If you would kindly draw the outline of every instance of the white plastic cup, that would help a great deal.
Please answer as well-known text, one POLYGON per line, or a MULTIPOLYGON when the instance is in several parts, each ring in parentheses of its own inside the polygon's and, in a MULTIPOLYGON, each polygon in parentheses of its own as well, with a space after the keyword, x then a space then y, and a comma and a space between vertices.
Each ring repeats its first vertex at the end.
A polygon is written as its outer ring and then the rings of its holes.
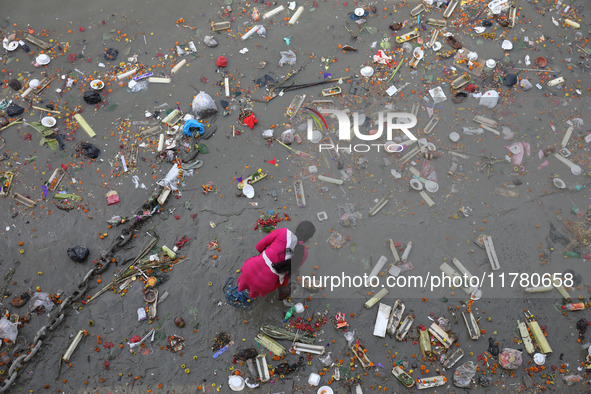
POLYGON ((242 377, 235 375, 229 377, 228 385, 232 391, 241 391, 244 389, 245 385, 244 379, 242 377))
POLYGON ((582 169, 581 167, 577 165, 572 165, 570 169, 572 174, 575 175, 580 175, 582 173, 582 169))
POLYGON ((546 355, 545 354, 537 353, 533 356, 534 362, 538 365, 542 365, 544 364, 546 359, 546 355))
POLYGON ((311 386, 318 386, 319 382, 320 384, 321 377, 319 374, 315 373, 311 373, 309 377, 308 382, 311 386))
POLYGON ((317 144, 315 143, 319 143, 322 139, 322 135, 321 132, 317 130, 313 130, 312 133, 312 137, 311 142, 317 144))
POLYGON ((305 308, 303 304, 302 303, 298 303, 294 305, 297 314, 298 313, 303 313, 305 310, 305 308))

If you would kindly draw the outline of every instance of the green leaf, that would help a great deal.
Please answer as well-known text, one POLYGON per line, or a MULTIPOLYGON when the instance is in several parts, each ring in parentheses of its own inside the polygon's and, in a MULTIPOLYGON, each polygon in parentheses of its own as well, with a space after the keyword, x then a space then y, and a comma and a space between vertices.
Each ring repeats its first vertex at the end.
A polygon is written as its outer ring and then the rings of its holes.
POLYGON ((75 201, 82 201, 82 197, 78 195, 69 193, 58 193, 54 195, 55 200, 56 199, 61 200, 69 199, 75 201))
POLYGON ((350 244, 349 248, 352 254, 356 253, 357 249, 357 245, 353 243, 351 244, 350 244))
POLYGON ((205 144, 199 144, 198 147, 199 152, 203 154, 208 154, 210 152, 208 148, 205 144))
POLYGON ((31 123, 26 123, 33 128, 39 133, 42 135, 44 135, 43 133, 48 129, 39 122, 29 122, 31 123))
POLYGON ((377 33, 377 28, 373 26, 368 26, 367 25, 366 30, 369 34, 373 34, 372 35, 377 33))
POLYGON ((47 142, 49 146, 53 152, 56 152, 59 145, 57 141, 58 140, 53 139, 49 139, 47 142))
POLYGON ((367 258, 363 258, 361 261, 361 266, 362 264, 363 269, 368 270, 371 268, 369 261, 367 258))

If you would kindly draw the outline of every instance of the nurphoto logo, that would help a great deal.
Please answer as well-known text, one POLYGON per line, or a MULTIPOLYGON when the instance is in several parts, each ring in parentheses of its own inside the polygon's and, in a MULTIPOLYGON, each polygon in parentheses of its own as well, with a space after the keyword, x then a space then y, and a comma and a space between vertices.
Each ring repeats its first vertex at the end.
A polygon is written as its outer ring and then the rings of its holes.
MULTIPOLYGON (((395 112, 387 112, 385 122, 384 119, 384 112, 379 112, 378 125, 377 132, 372 134, 364 134, 359 131, 359 113, 353 112, 353 128, 345 111, 323 108, 318 110, 322 114, 331 114, 335 115, 338 121, 338 135, 339 143, 335 144, 331 143, 323 143, 319 144, 319 151, 326 150, 344 150, 348 153, 355 152, 367 152, 374 148, 379 151, 383 148, 387 152, 391 153, 402 152, 405 146, 393 141, 393 131, 396 130, 403 133, 411 140, 416 141, 417 139, 409 129, 417 125, 417 119, 415 115, 411 113, 395 112), (363 141, 376 141, 384 134, 384 123, 386 123, 386 143, 374 143, 344 144, 340 141, 346 141, 350 142, 352 138, 351 129, 355 137, 363 141)), ((308 140, 318 142, 318 137, 313 135, 319 131, 314 130, 313 118, 309 118, 307 124, 307 136, 308 140)))

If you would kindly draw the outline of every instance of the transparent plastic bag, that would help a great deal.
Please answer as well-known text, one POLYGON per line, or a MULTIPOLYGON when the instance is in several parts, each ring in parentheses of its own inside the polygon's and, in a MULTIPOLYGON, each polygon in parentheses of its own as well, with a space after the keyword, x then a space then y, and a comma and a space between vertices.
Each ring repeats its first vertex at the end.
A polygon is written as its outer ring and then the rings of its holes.
POLYGON ((30 307, 31 311, 35 310, 40 307, 44 308, 46 312, 51 311, 55 306, 54 302, 49 298, 49 294, 44 292, 35 292, 31 298, 30 307))
POLYGON ((139 81, 137 81, 131 80, 128 84, 128 90, 132 93, 140 92, 141 91, 148 90, 149 83, 147 79, 139 81))
POLYGON ((469 388, 471 385, 472 379, 476 373, 476 366, 473 361, 469 361, 456 368, 453 377, 453 382, 454 386, 462 388, 469 388))
POLYGON ((331 357, 331 352, 328 353, 328 354, 323 357, 319 357, 320 362, 324 365, 327 366, 329 366, 333 364, 333 361, 331 357))
POLYGON ((203 119, 217 114, 218 110, 215 102, 211 96, 205 92, 200 91, 197 95, 193 100, 192 105, 192 110, 194 114, 197 119, 203 119))
POLYGON ((339 217, 339 223, 344 227, 355 227, 358 223, 358 221, 362 218, 362 214, 357 210, 354 204, 350 203, 347 203, 343 205, 339 205, 337 209, 339 217))
POLYGON ((353 343, 355 339, 356 330, 351 331, 353 332, 349 331, 344 333, 344 336, 349 346, 351 346, 353 343))
POLYGON ((296 54, 291 50, 287 51, 280 51, 281 58, 279 61, 279 66, 283 66, 286 64, 290 65, 294 65, 296 62, 296 54))
POLYGON ((500 353, 499 358, 499 362, 503 368, 508 369, 517 369, 522 363, 522 352, 518 350, 509 348, 504 348, 502 352, 500 353))
POLYGON ((281 141, 285 144, 290 145, 294 140, 294 136, 293 131, 292 129, 288 129, 281 134, 281 141))
POLYGON ((18 323, 14 323, 10 322, 7 318, 3 317, 0 321, 0 339, 5 339, 15 343, 18 333, 18 329, 17 327, 18 323))

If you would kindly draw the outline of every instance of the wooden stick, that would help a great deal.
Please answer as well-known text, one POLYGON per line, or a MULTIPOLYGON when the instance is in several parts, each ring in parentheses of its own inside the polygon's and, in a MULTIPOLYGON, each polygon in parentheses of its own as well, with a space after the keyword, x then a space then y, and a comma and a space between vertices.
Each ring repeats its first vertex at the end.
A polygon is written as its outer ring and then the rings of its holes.
POLYGON ((61 115, 61 111, 46 109, 48 108, 44 108, 33 105, 32 108, 45 112, 53 113, 56 114, 61 115))
POLYGON ((316 82, 304 84, 294 85, 284 88, 280 88, 278 89, 285 92, 289 91, 312 87, 316 86, 333 82, 336 82, 340 80, 346 80, 352 78, 350 77, 345 77, 343 78, 335 78, 323 81, 316 82))
POLYGON ((524 71, 528 71, 545 72, 553 72, 553 70, 549 69, 532 69, 518 68, 514 68, 515 70, 524 71))

